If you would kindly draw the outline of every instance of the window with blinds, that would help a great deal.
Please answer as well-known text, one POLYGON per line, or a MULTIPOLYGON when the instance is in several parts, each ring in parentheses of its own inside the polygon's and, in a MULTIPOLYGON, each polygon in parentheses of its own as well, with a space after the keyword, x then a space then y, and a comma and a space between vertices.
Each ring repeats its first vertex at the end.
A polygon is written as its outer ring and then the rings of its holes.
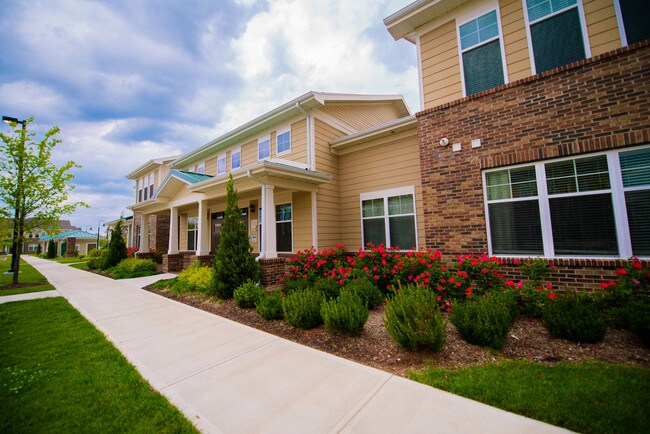
POLYGON ((459 26, 458 30, 463 68, 463 77, 466 95, 471 95, 505 83, 501 45, 497 11, 494 10, 459 26))
POLYGON ((619 158, 625 197, 632 249, 633 254, 637 256, 650 256, 650 148, 621 152, 619 158))
POLYGON ((377 246, 381 244, 390 247, 398 247, 404 249, 417 248, 415 210, 414 194, 397 194, 389 192, 379 192, 378 197, 362 200, 361 205, 363 244, 371 243, 377 246))
POLYGON ((618 4, 618 10, 623 25, 624 45, 628 45, 645 40, 650 38, 650 26, 648 8, 648 0, 615 0, 618 4))
POLYGON ((586 58, 585 45, 585 37, 581 23, 577 0, 526 0, 528 20, 536 73, 540 73, 549 70, 586 58))
POLYGON ((286 204, 282 204, 276 205, 276 247, 278 252, 292 252, 292 206, 290 202, 286 204))

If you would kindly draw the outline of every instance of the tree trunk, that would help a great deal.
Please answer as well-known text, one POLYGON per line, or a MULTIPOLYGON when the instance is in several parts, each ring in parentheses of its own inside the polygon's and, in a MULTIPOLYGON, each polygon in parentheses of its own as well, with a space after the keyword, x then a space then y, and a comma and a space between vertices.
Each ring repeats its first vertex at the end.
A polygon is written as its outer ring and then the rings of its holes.
POLYGON ((24 219, 22 216, 19 220, 18 231, 18 240, 16 250, 16 261, 15 266, 13 271, 12 282, 13 285, 17 285, 19 276, 20 266, 20 260, 23 242, 22 244, 22 237, 24 225, 24 219))

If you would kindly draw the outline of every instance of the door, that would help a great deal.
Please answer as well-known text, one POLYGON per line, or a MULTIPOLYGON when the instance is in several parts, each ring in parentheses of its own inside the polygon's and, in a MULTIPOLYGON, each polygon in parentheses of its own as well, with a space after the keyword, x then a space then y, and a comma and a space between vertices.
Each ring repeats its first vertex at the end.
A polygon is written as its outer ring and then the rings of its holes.
POLYGON ((67 252, 67 241, 63 241, 61 245, 61 249, 60 256, 65 256, 67 252))

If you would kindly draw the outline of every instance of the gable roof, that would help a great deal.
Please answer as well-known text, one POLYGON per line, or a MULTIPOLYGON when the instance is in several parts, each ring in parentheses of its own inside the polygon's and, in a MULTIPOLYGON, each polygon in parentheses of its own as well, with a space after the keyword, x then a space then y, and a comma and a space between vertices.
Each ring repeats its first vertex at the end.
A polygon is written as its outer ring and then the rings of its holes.
POLYGON ((167 176, 163 180, 154 194, 149 200, 160 197, 171 197, 182 185, 192 185, 212 178, 214 176, 179 170, 177 169, 171 169, 167 176))
POLYGON ((466 3, 471 0, 417 0, 384 19, 384 23, 388 31, 396 41, 403 38, 411 42, 415 43, 415 38, 411 35, 417 28, 466 3))
POLYGON ((41 241, 48 241, 51 239, 57 240, 62 239, 66 239, 70 237, 74 237, 78 239, 96 239, 97 235, 85 231, 79 230, 74 230, 70 231, 64 232, 51 236, 46 236, 40 237, 41 241))
POLYGON ((152 159, 135 169, 126 176, 127 179, 134 179, 152 170, 156 167, 161 165, 170 163, 180 156, 176 155, 174 156, 165 157, 154 159, 152 159))
POLYGON ((333 93, 311 91, 286 103, 244 124, 192 151, 183 155, 174 161, 171 166, 177 168, 203 159, 211 154, 245 139, 250 136, 261 133, 276 125, 301 115, 305 116, 311 110, 329 103, 373 103, 384 102, 394 104, 401 116, 409 116, 410 112, 403 97, 399 95, 376 95, 333 93))

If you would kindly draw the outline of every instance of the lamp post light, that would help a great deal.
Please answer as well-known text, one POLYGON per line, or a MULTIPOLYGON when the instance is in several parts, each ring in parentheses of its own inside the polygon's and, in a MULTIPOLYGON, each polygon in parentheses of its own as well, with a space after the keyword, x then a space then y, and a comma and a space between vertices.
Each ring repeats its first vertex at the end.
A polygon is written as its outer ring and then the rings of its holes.
MULTIPOLYGON (((22 124, 21 151, 19 155, 18 166, 18 174, 19 178, 16 186, 17 190, 21 187, 23 180, 23 158, 26 136, 26 131, 27 121, 23 120, 21 121, 16 118, 7 116, 2 116, 2 122, 10 125, 15 124, 22 124)), ((11 273, 15 273, 17 254, 17 249, 21 247, 19 241, 18 243, 19 237, 23 234, 18 234, 19 229, 17 223, 20 217, 19 212, 18 203, 20 198, 17 197, 17 201, 15 209, 14 220, 13 235, 12 248, 11 273)))
POLYGON ((106 226, 104 221, 102 220, 101 219, 98 223, 97 230, 97 248, 99 251, 100 247, 100 228, 106 226))

